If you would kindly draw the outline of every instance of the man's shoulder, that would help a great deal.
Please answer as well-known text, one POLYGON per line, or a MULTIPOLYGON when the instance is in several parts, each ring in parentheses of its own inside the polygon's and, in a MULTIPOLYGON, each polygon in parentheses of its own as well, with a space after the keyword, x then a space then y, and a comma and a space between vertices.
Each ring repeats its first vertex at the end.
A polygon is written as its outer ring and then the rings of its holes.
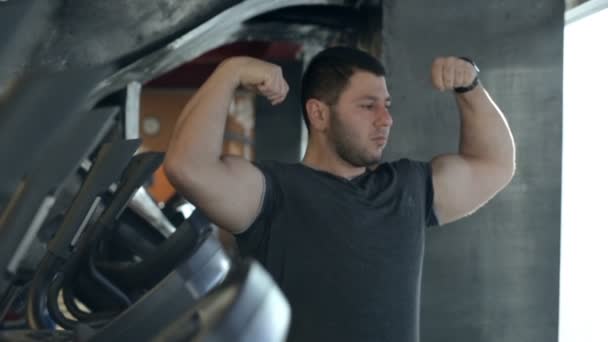
POLYGON ((262 160, 260 161, 256 161, 252 163, 264 172, 288 172, 300 169, 302 164, 296 163, 290 163, 271 160, 262 160))
POLYGON ((385 168, 387 168, 399 171, 400 173, 409 169, 413 167, 418 162, 409 158, 405 157, 397 159, 390 161, 386 161, 378 165, 378 169, 385 168))
POLYGON ((280 187, 299 181, 305 180, 307 178, 302 164, 298 163, 292 163, 269 160, 262 161, 257 161, 253 164, 261 171, 265 178, 267 183, 269 182, 280 187))
POLYGON ((403 169, 404 168, 422 168, 430 166, 430 162, 406 157, 405 157, 391 161, 385 162, 381 165, 385 164, 390 166, 403 169))
POLYGON ((384 166, 384 168, 395 172, 399 178, 407 181, 411 180, 415 181, 420 180, 421 177, 424 178, 431 174, 431 164, 429 161, 425 161, 409 158, 401 158, 396 160, 390 161, 379 165, 379 168, 384 166))

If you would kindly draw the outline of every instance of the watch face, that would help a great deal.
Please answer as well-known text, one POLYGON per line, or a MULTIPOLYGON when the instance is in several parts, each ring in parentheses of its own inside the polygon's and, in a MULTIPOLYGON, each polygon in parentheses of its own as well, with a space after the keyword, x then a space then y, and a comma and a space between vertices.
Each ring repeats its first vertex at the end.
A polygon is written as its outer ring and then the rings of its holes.
POLYGON ((144 118, 142 125, 143 133, 147 135, 155 135, 159 133, 160 131, 160 122, 157 118, 153 116, 149 116, 149 117, 144 118))

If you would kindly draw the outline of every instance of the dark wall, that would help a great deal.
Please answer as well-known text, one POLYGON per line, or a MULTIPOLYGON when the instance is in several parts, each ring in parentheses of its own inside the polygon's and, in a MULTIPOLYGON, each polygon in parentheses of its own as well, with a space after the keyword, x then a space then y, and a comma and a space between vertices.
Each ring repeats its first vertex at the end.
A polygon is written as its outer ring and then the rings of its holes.
POLYGON ((256 96, 255 115, 255 160, 275 160, 285 162, 297 162, 300 160, 301 122, 300 95, 300 83, 302 72, 302 63, 298 61, 292 62, 274 62, 282 67, 283 76, 289 85, 290 90, 284 102, 276 106, 272 106, 268 100, 260 96, 256 96))
POLYGON ((430 81, 430 66, 434 57, 443 55, 472 56, 482 69, 481 80, 505 114, 511 126, 517 146, 518 169, 512 184, 473 216, 452 224, 428 230, 424 271, 421 322, 422 341, 513 341, 557 341, 560 219, 561 163, 563 0, 540 0, 532 2, 525 0, 466 0, 462 1, 418 0, 384 0, 384 56, 389 73, 388 80, 393 99, 394 128, 387 152, 388 160, 403 156, 427 160, 440 153, 457 151, 459 129, 459 115, 452 96, 433 91, 430 81))

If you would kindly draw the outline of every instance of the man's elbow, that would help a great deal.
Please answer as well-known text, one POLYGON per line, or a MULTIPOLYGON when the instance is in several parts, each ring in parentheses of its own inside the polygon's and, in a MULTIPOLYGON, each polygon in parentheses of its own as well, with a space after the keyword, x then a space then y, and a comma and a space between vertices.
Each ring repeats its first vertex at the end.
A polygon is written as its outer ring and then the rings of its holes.
POLYGON ((166 176, 168 180, 174 188, 179 191, 183 188, 188 186, 189 180, 190 178, 188 170, 188 165, 175 156, 168 153, 165 158, 163 166, 166 176))
POLYGON ((511 182, 515 175, 516 170, 516 166, 515 159, 513 159, 512 162, 507 163, 499 166, 496 172, 496 179, 499 186, 499 191, 503 189, 511 182))

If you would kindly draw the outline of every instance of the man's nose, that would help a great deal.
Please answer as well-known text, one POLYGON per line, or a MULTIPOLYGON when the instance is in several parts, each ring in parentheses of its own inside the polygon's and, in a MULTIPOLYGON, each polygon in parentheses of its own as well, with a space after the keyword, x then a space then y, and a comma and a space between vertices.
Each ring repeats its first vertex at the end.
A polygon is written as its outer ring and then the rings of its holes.
POLYGON ((388 108, 384 107, 381 107, 377 113, 376 124, 381 127, 388 127, 392 126, 393 122, 393 120, 388 108))

